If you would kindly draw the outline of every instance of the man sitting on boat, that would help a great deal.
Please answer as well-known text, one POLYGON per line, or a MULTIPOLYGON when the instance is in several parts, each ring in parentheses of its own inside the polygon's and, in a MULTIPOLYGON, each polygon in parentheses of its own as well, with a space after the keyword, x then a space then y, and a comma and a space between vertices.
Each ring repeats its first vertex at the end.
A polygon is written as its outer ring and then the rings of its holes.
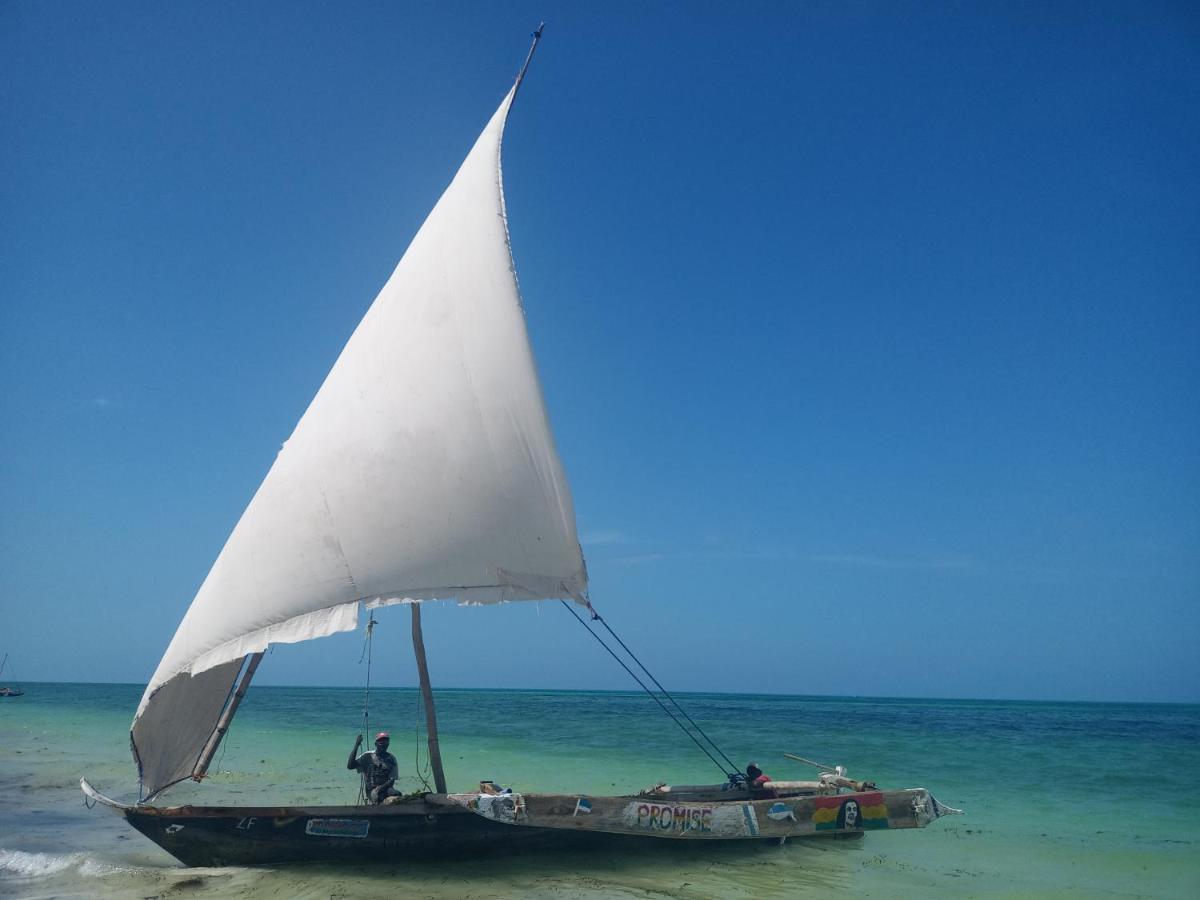
POLYGON ((398 765, 394 756, 387 752, 391 736, 386 732, 380 732, 375 739, 375 751, 357 755, 362 743, 363 737, 360 733, 348 758, 347 769, 360 771, 363 781, 363 786, 368 802, 375 804, 383 804, 388 797, 401 795, 393 788, 398 776, 398 765))
POLYGON ((770 776, 765 774, 755 762, 750 762, 746 767, 747 784, 753 795, 757 798, 772 798, 777 796, 776 792, 770 788, 769 784, 772 780, 770 776))

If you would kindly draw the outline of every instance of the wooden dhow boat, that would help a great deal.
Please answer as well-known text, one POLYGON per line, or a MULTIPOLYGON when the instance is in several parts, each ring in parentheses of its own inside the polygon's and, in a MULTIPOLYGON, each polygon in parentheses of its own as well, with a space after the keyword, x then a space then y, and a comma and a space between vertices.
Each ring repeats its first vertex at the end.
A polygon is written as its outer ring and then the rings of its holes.
POLYGON ((578 794, 541 794, 431 793, 392 804, 343 806, 225 807, 126 805, 102 796, 85 779, 80 783, 87 798, 123 814, 132 826, 188 866, 213 866, 315 861, 369 861, 466 857, 493 849, 508 853, 539 850, 620 847, 656 838, 692 841, 781 841, 791 838, 857 837, 870 830, 922 827, 953 810, 941 805, 924 789, 813 794, 778 784, 777 797, 756 799, 753 792, 722 785, 650 792, 624 797, 601 797, 578 794))
POLYGON ((488 784, 465 794, 446 790, 420 624, 421 603, 445 599, 467 604, 554 600, 587 612, 616 638, 592 607, 570 490, 553 439, 526 329, 509 241, 500 163, 503 129, 541 33, 539 28, 517 79, 353 334, 229 537, 152 676, 133 720, 130 743, 139 770, 140 802, 114 802, 81 778, 85 798, 123 815, 131 825, 187 865, 259 864, 303 860, 372 860, 474 854, 481 850, 613 845, 644 840, 721 841, 859 835, 869 830, 921 827, 950 811, 924 789, 880 790, 826 766, 816 781, 754 783, 725 756, 656 680, 648 691, 728 777, 721 784, 655 788, 621 797, 499 792, 488 784), (357 629, 361 611, 395 604, 410 605, 435 790, 379 805, 202 807, 159 805, 163 793, 181 781, 203 779, 267 648, 357 629))

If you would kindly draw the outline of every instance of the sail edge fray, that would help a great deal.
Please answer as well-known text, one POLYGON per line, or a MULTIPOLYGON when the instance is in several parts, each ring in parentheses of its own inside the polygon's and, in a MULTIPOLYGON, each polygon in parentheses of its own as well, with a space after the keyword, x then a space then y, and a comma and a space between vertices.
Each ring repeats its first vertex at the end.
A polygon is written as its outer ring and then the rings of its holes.
POLYGON ((272 643, 297 643, 338 633, 355 630, 358 626, 358 599, 349 602, 306 613, 256 629, 222 643, 197 656, 166 676, 153 678, 148 685, 135 716, 135 722, 141 717, 159 689, 179 675, 197 676, 209 670, 256 652, 264 652, 272 643))

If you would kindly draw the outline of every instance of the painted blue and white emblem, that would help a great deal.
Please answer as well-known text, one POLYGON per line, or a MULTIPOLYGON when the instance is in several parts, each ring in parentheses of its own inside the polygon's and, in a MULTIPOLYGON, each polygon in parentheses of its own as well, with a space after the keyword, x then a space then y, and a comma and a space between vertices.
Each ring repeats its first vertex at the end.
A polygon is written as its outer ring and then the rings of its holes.
POLYGON ((776 802, 767 810, 767 817, 775 821, 797 821, 795 813, 792 808, 781 802, 776 802))

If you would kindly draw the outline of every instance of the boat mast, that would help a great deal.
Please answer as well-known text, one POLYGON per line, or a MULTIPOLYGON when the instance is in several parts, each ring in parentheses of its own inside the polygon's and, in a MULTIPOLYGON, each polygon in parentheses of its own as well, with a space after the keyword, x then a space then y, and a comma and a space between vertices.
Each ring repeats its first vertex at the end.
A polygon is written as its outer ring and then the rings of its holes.
POLYGON ((426 719, 429 757, 437 793, 443 794, 448 793, 440 753, 435 707, 429 677, 421 625, 421 604, 415 602, 410 604, 412 619, 412 637, 426 719))

